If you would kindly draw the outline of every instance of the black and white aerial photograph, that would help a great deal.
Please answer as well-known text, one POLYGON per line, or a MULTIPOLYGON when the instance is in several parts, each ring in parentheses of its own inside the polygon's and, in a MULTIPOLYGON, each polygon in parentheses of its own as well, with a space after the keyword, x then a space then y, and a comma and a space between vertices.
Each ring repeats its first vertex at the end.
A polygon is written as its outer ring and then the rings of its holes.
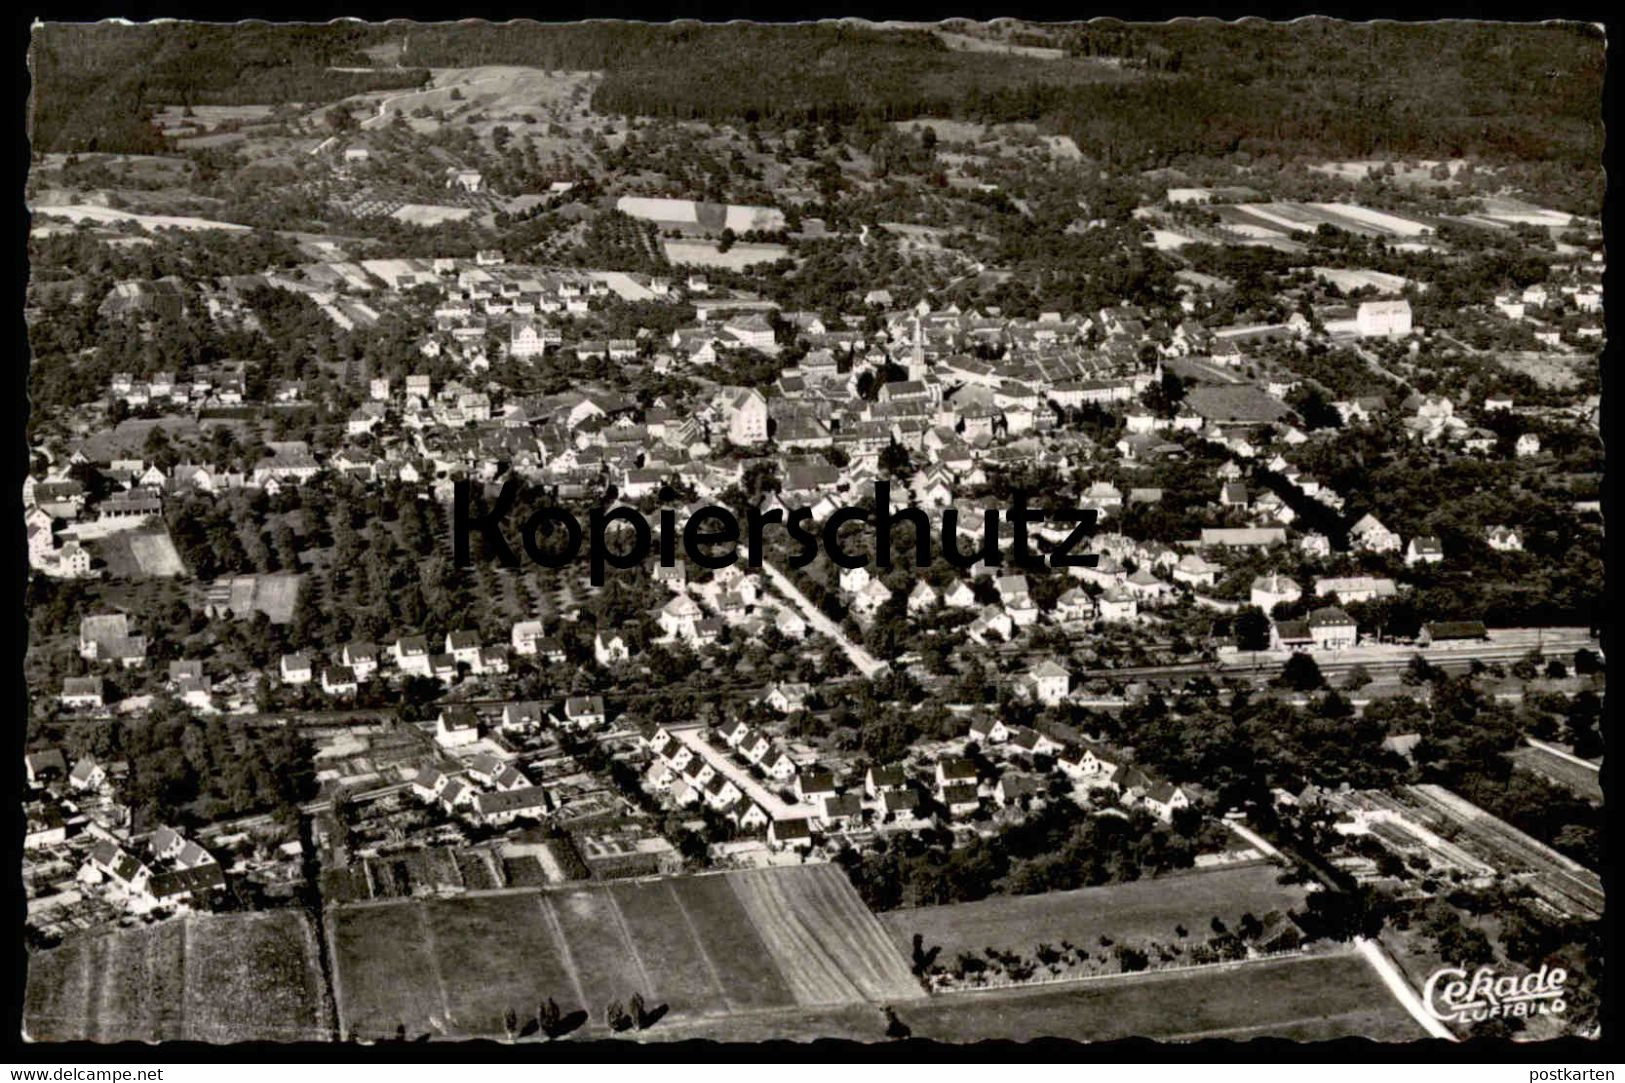
POLYGON ((1532 1062, 1612 1047, 1605 1025, 1604 115, 1605 27, 1588 21, 1090 20, 804 21, 37 21, 26 32, 18 346, 19 626, 17 994, 27 1056, 127 1042, 126 1057, 274 1042, 334 1062, 409 1056, 677 1060, 696 1045, 834 1042, 850 1059, 974 1057, 984 1042, 1047 1040, 1085 1060, 1132 1038, 1135 1058, 1242 1043, 1454 1062, 1481 1038, 1532 1062))

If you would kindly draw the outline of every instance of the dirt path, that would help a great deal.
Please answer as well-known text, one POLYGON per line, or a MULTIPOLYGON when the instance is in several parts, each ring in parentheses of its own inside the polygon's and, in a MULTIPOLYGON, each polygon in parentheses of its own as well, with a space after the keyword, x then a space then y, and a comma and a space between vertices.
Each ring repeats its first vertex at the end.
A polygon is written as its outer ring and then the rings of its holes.
POLYGON ((1430 1036, 1454 1042, 1460 1040, 1441 1022, 1432 1016, 1397 967, 1376 942, 1362 938, 1355 938, 1356 950, 1376 972, 1394 997, 1430 1036))

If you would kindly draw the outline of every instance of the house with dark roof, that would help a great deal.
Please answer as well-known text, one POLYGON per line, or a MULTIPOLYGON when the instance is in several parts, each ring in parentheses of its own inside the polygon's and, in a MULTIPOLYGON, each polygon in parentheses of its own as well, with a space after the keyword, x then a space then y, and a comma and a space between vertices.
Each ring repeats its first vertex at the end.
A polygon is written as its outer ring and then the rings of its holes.
POLYGON ((1353 618, 1341 608, 1334 606, 1327 606, 1312 610, 1307 619, 1310 634, 1315 646, 1323 650, 1337 650, 1355 646, 1358 639, 1358 628, 1353 618))
POLYGON ((782 850, 787 849, 810 850, 813 841, 810 818, 773 819, 768 826, 768 841, 772 848, 782 850))
POLYGON ((952 816, 964 816, 974 814, 980 807, 980 799, 976 785, 972 783, 957 783, 942 787, 940 801, 952 816))
POLYGON ((48 782, 65 777, 68 773, 68 766, 60 750, 53 748, 25 755, 25 770, 30 785, 41 786, 48 782))
POLYGON ((1489 638, 1488 630, 1482 621, 1440 621, 1424 623, 1417 638, 1418 645, 1424 647, 1442 644, 1481 642, 1489 638))
POLYGON ((866 770, 864 786, 865 793, 872 798, 904 789, 907 785, 907 777, 902 767, 896 765, 883 767, 871 766, 866 770))
POLYGON ((464 705, 453 705, 445 707, 437 718, 435 739, 442 747, 451 748, 467 746, 476 742, 479 738, 479 721, 472 708, 464 705))
POLYGON ((974 763, 967 758, 950 756, 939 759, 935 767, 935 784, 939 792, 951 785, 967 783, 974 785, 978 776, 974 763))

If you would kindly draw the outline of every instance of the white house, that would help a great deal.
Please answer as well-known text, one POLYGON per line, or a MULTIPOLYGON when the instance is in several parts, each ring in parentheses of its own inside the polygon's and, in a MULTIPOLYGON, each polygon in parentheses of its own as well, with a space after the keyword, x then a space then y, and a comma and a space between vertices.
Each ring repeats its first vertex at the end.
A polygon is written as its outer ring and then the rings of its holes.
POLYGON ((464 706, 451 706, 443 709, 436 720, 436 740, 442 747, 451 748, 464 747, 479 740, 479 722, 472 708, 464 706))
POLYGON ((1048 706, 1058 705, 1065 700, 1070 691, 1071 673, 1053 659, 1046 659, 1031 670, 1029 674, 1037 700, 1048 706))
POLYGON ((809 850, 812 845, 812 836, 809 818, 773 819, 768 827, 768 841, 772 848, 782 850, 786 849, 809 850))
POLYGON ((629 658, 630 652, 623 637, 613 632, 606 634, 600 631, 594 637, 594 658, 600 666, 612 666, 629 658))
POLYGON ((1419 563, 1441 563, 1444 558, 1442 546, 1438 538, 1433 536, 1418 536, 1412 538, 1408 544, 1404 556, 1406 566, 1413 566, 1419 563))
POLYGON ((365 682, 377 671, 379 664, 379 649, 373 643, 351 643, 344 646, 341 651, 341 663, 349 668, 358 682, 365 682))
POLYGON ((1257 607, 1269 614, 1277 604, 1294 602, 1301 598, 1303 593, 1302 588, 1290 578, 1276 573, 1254 579, 1251 585, 1250 594, 1251 604, 1257 607))
POLYGON ((331 695, 353 695, 358 689, 358 682, 354 672, 349 666, 340 665, 323 667, 321 682, 324 693, 331 695))
POLYGON ((522 656, 534 656, 537 652, 537 643, 545 634, 545 627, 542 621, 536 620, 517 621, 511 628, 511 645, 515 653, 522 656))
POLYGON ((564 710, 565 721, 579 728, 590 728, 602 725, 607 717, 602 696, 592 695, 590 696, 572 696, 567 698, 564 710))
POLYGON ((1183 788, 1164 782, 1158 782, 1146 789, 1141 799, 1142 806, 1165 822, 1171 821, 1175 812, 1190 805, 1189 798, 1183 788))
POLYGON ((282 655, 279 667, 281 679, 285 684, 296 685, 308 683, 313 679, 312 663, 308 655, 301 653, 282 655))
POLYGON ((1357 549, 1368 552, 1397 552, 1401 547, 1401 540, 1398 534, 1388 529, 1374 515, 1367 513, 1349 531, 1350 541, 1357 549))

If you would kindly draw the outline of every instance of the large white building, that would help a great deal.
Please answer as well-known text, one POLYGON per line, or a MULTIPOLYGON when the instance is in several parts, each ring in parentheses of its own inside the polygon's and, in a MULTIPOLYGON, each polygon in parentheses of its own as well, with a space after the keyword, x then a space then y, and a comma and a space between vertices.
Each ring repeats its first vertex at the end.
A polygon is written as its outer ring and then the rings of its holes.
POLYGON ((742 446, 764 443, 768 438, 768 407, 765 397, 757 390, 750 388, 734 388, 727 393, 723 403, 723 412, 727 422, 729 441, 734 444, 742 446))
POLYGON ((515 359, 528 359, 542 355, 547 348, 560 345, 562 337, 558 329, 526 320, 513 323, 510 330, 509 355, 515 359))
POLYGON ((1360 303, 1356 316, 1356 326, 1359 336, 1363 338, 1381 337, 1401 338, 1410 334, 1413 328, 1411 308, 1407 300, 1390 300, 1368 301, 1360 303))

